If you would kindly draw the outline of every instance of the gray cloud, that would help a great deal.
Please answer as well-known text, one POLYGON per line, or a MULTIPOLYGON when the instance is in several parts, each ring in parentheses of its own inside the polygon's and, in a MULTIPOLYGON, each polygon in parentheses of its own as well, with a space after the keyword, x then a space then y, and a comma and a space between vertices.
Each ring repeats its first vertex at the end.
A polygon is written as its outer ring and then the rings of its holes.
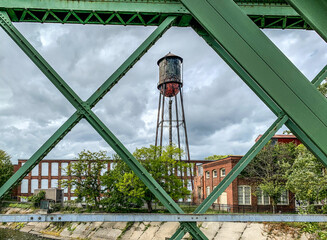
MULTIPOLYGON (((250 148, 258 134, 263 133, 276 118, 260 100, 196 33, 187 28, 172 28, 163 36, 103 99, 94 109, 95 113, 126 146, 132 152, 138 147, 154 144, 156 118, 159 92, 156 88, 158 77, 157 60, 170 51, 184 58, 184 89, 185 111, 189 136, 191 155, 192 159, 200 159, 213 154, 243 154, 250 148)), ((28 158, 48 139, 75 110, 65 98, 10 39, 1 29, 0 62, 0 147, 12 156, 14 161, 18 158, 28 158)), ((16 24, 17 27, 81 98, 85 100, 102 84, 154 29, 153 27, 88 26, 44 24, 16 24)), ((264 30, 267 34, 309 79, 313 78, 327 62, 326 44, 314 32, 304 31, 284 31, 264 30)), ((54 158, 72 158, 83 149, 112 151, 96 132, 86 121, 82 120, 47 157, 54 158)))

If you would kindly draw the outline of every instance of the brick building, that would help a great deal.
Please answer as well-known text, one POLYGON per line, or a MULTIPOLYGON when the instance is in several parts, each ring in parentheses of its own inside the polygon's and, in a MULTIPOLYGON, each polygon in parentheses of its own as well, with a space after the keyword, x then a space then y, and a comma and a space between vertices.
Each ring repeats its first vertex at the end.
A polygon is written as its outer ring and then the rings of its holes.
MULTIPOLYGON (((27 197, 33 195, 35 189, 61 188, 60 181, 70 179, 72 177, 67 175, 66 170, 69 164, 74 162, 78 160, 57 160, 43 160, 37 165, 34 168, 22 181, 20 185, 18 185, 17 190, 17 194, 18 198, 21 196, 27 197)), ((74 196, 74 189, 64 188, 64 201, 69 200, 73 200, 77 197, 74 196)), ((102 172, 102 174, 111 168, 114 167, 114 163, 111 161, 106 161, 105 167, 102 172)), ((25 159, 19 159, 16 169, 18 170, 27 160, 25 159)))
MULTIPOLYGON (((73 177, 67 175, 66 172, 67 166, 71 163, 78 161, 76 160, 53 160, 45 159, 40 162, 22 181, 13 192, 13 195, 16 196, 21 201, 20 196, 27 197, 33 195, 35 189, 61 188, 60 181, 70 179, 73 177)), ((74 189, 64 188, 64 201, 69 200, 73 200, 77 198, 74 194, 74 189)), ((114 168, 115 164, 111 159, 105 162, 105 167, 100 174, 104 174, 106 171, 114 168)), ((189 169, 185 173, 183 178, 187 179, 187 188, 192 192, 191 175, 189 169)), ((193 176, 196 169, 196 165, 199 164, 211 162, 210 160, 190 160, 193 166, 192 171, 193 176)), ((24 159, 19 159, 17 165, 14 165, 15 172, 28 160, 24 159)), ((176 172, 177 175, 181 175, 180 173, 176 172)), ((191 199, 186 200, 191 202, 191 199)))
MULTIPOLYGON (((250 179, 239 177, 237 177, 226 189, 214 203, 213 207, 226 211, 233 212, 268 212, 272 210, 272 207, 269 196, 263 194, 261 190, 253 187, 253 183, 250 179)), ((243 156, 228 156, 228 157, 208 163, 197 166, 196 172, 196 176, 194 179, 194 201, 198 204, 202 202, 232 169, 243 156)), ((295 211, 295 201, 294 194, 286 190, 282 194, 281 198, 276 210, 278 212, 291 212, 295 211)), ((271 140, 272 144, 279 143, 286 143, 293 142, 297 145, 301 143, 294 135, 276 135, 271 140)), ((256 140, 257 141, 261 136, 260 134, 256 140)))
MULTIPOLYGON (((296 138, 296 136, 292 135, 275 135, 271 138, 271 142, 272 144, 281 143, 288 143, 293 142, 297 145, 301 144, 301 141, 296 138)), ((256 142, 263 136, 261 135, 260 135, 256 138, 255 142, 256 142)))

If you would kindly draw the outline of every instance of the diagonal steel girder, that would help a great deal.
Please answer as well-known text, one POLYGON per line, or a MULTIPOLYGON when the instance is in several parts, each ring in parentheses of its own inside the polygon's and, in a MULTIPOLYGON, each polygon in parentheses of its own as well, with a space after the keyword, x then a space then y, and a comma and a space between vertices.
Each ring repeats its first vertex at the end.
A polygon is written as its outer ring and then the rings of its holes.
MULTIPOLYGON (((308 139, 308 140, 304 142, 311 141, 311 140, 309 137, 308 139)), ((305 133, 305 137, 308 137, 306 134, 305 133)), ((299 131, 303 131, 300 129, 299 127, 299 131)), ((290 120, 289 120, 289 121, 293 122, 290 120)), ((295 125, 296 127, 298 126, 296 125, 295 125)), ((318 150, 320 150, 319 147, 318 150)), ((260 87, 260 86, 259 85, 259 87, 260 87)), ((257 92, 256 91, 256 93, 257 93, 257 92)))
MULTIPOLYGON (((49 79, 65 97, 77 110, 55 134, 25 163, 22 168, 15 173, 0 189, 0 198, 4 196, 12 187, 24 178, 61 139, 84 117, 91 125, 113 149, 128 165, 165 207, 172 213, 184 213, 183 211, 145 169, 101 121, 93 112, 91 109, 118 81, 133 65, 155 42, 171 25, 176 17, 168 17, 131 56, 87 101, 83 102, 79 97, 46 61, 20 33, 12 24, 8 16, 5 12, 0 12, 0 23, 3 28, 16 43, 36 65, 49 79)), ((207 239, 206 237, 194 223, 186 223, 187 231, 196 239, 207 239)))
MULTIPOLYGON (((211 12, 207 10, 217 5, 212 1, 205 1, 209 4, 208 9, 204 8, 197 8, 195 2, 198 4, 198 1, 185 1, 185 5, 193 15, 201 24, 204 29, 199 28, 199 26, 194 26, 195 30, 225 61, 244 81, 258 96, 275 114, 279 117, 259 140, 235 166, 232 170, 195 211, 195 214, 205 213, 211 205, 251 161, 255 156, 263 147, 284 123, 288 126, 297 137, 327 166, 327 160, 326 153, 321 151, 317 144, 311 140, 305 132, 287 115, 276 101, 277 101, 279 96, 272 98, 267 92, 268 88, 264 89, 260 83, 254 76, 260 77, 260 73, 253 68, 252 67, 250 73, 246 67, 246 60, 241 58, 244 61, 238 61, 238 58, 230 52, 226 50, 225 46, 229 44, 225 38, 227 44, 223 46, 219 41, 223 33, 216 31, 214 24, 209 25, 213 19, 210 19, 206 14, 211 13, 214 15, 215 11, 211 12), (199 13, 199 18, 195 15, 199 13), (210 28, 206 28, 208 24, 210 28), (211 32, 207 30, 213 30, 211 32)), ((312 82, 311 86, 318 87, 321 82, 327 77, 327 65, 324 68, 312 82)), ((185 229, 182 222, 182 225, 170 239, 181 239, 185 233, 185 229)), ((221 12, 217 11, 219 16, 224 21, 226 16, 221 16, 224 11, 220 8, 221 12)), ((231 8, 231 1, 226 0, 224 7, 228 6, 231 8)), ((261 60, 265 61, 260 54, 256 53, 261 60)), ((256 51, 255 44, 249 47, 256 51)), ((234 11, 228 9, 227 13, 229 14, 234 11)), ((283 54, 279 54, 279 59, 283 57, 283 54)), ((235 25, 230 30, 236 30, 235 25)), ((228 40, 233 42, 233 37, 228 40)), ((274 46, 270 41, 270 47, 274 46)), ((298 70, 293 66, 294 71, 298 70)), ((276 74, 276 69, 272 69, 276 74)), ((249 39, 244 38, 246 42, 249 39)), ((236 11, 236 14, 241 14, 236 11)), ((242 21, 238 23, 241 25, 242 21)), ((277 65, 272 65, 273 67, 277 65)))
POLYGON ((305 0, 285 0, 302 16, 319 35, 327 42, 327 19, 326 15, 327 11, 327 1, 325 0, 315 0, 311 1, 305 0))
POLYGON ((240 9, 232 0, 222 0, 218 2, 213 0, 181 0, 181 1, 213 39, 219 43, 228 53, 246 72, 257 84, 277 105, 281 110, 287 114, 291 121, 295 123, 320 150, 325 156, 327 153, 327 112, 320 110, 327 107, 327 101, 308 80, 265 35, 240 9))
MULTIPOLYGON (((269 96, 256 82, 247 72, 224 48, 207 33, 204 29, 196 27, 194 29, 213 49, 234 71, 256 94, 271 110, 276 116, 284 116, 285 114, 280 108, 269 96)), ((304 145, 314 153, 316 157, 322 161, 327 168, 327 158, 325 154, 321 152, 321 151, 301 129, 289 119, 286 123, 287 127, 301 140, 304 145)), ((327 64, 318 74, 312 81, 312 84, 317 88, 321 83, 321 82, 327 78, 327 64)))
MULTIPOLYGON (((306 140, 306 146, 309 148, 317 151, 316 156, 321 159, 325 166, 327 167, 327 157, 323 154, 320 151, 294 123, 290 121, 286 114, 282 112, 279 108, 268 96, 264 91, 257 86, 253 79, 251 79, 244 69, 241 68, 234 59, 232 59, 224 49, 208 35, 198 30, 196 30, 222 58, 246 83, 251 89, 256 89, 257 95, 279 117, 255 144, 233 168, 211 193, 199 206, 194 212, 194 214, 204 214, 214 202, 236 178, 245 168, 263 147, 280 128, 284 124, 295 133, 299 136, 302 141, 306 140)), ((312 81, 312 84, 318 87, 321 82, 327 77, 327 64, 312 81)), ((173 240, 181 239, 185 234, 184 230, 181 226, 172 237, 173 240)))
MULTIPOLYGON (((287 115, 282 117, 283 118, 278 118, 263 135, 254 145, 242 158, 233 168, 211 193, 197 208, 194 212, 194 214, 201 214, 205 213, 214 202, 225 190, 251 161, 264 146, 268 143, 271 138, 283 125, 288 119, 287 115)), ((176 240, 180 240, 184 236, 186 232, 182 222, 181 226, 170 239, 176 240)))

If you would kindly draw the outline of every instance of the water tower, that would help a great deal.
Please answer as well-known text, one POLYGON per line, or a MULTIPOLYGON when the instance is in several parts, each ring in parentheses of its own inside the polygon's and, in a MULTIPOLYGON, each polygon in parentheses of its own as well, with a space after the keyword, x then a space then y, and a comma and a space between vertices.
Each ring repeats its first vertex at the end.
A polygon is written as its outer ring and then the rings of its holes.
MULTIPOLYGON (((182 66, 183 60, 182 58, 171 53, 169 53, 161 59, 159 59, 157 63, 159 67, 159 77, 158 90, 160 91, 159 96, 159 100, 157 121, 155 146, 161 146, 169 144, 171 147, 174 143, 179 148, 184 150, 186 160, 181 155, 179 160, 185 160, 190 162, 190 157, 189 148, 185 118, 182 89, 183 85, 182 74, 182 66)), ((192 170, 188 169, 187 177, 191 177, 191 187, 193 188, 192 170)), ((186 173, 180 173, 182 177, 186 173)))

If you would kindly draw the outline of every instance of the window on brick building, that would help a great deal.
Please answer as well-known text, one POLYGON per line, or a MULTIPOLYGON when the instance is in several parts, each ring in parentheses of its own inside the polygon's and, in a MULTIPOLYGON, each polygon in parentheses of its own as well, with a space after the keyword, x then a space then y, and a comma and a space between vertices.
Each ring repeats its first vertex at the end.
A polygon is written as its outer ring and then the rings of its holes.
POLYGON ((61 163, 61 176, 67 176, 68 164, 67 162, 63 162, 65 163, 61 163))
POLYGON ((220 171, 220 175, 221 177, 225 177, 226 173, 225 168, 221 168, 220 171))
POLYGON ((117 163, 113 162, 111 163, 110 164, 110 169, 112 170, 116 167, 117 163))
POLYGON ((42 166, 41 170, 42 172, 42 176, 48 176, 48 171, 49 173, 48 168, 49 170, 49 165, 46 161, 45 163, 42 163, 41 167, 42 166))
POLYGON ((260 205, 270 205, 270 198, 268 194, 263 192, 260 188, 257 188, 257 204, 260 205))
POLYGON ((38 176, 39 174, 39 165, 36 165, 32 170, 32 176, 38 176))
POLYGON ((208 171, 206 171, 206 178, 209 179, 210 177, 210 172, 208 171))
POLYGON ((38 189, 38 179, 32 179, 31 182, 31 193, 34 193, 34 190, 37 189, 38 189))
POLYGON ((51 188, 58 188, 58 179, 52 179, 51 182, 51 188))
POLYGON ((206 196, 208 197, 210 194, 210 186, 207 186, 206 189, 206 196))
POLYGON ((202 166, 198 166, 198 176, 203 176, 203 167, 202 166))
POLYGON ((108 164, 106 163, 105 163, 103 168, 101 169, 101 173, 100 173, 102 177, 105 173, 106 173, 108 168, 108 164))
POLYGON ((283 190, 280 197, 278 205, 288 205, 289 203, 289 194, 288 190, 283 190))
POLYGON ((246 185, 240 185, 242 186, 238 186, 238 204, 241 205, 251 205, 251 187, 246 185))
POLYGON ((216 178, 217 176, 217 170, 213 170, 212 172, 213 178, 216 178))
POLYGON ((227 205, 228 201, 227 200, 227 193, 225 192, 223 192, 219 198, 219 203, 222 205, 227 205))
POLYGON ((59 171, 58 167, 59 169, 58 164, 56 161, 55 163, 51 163, 51 175, 54 176, 58 176, 58 172, 59 171))
POLYGON ((28 193, 28 183, 29 185, 28 179, 23 179, 21 185, 21 193, 28 193))
POLYGON ((42 179, 41 182, 41 189, 48 189, 48 179, 42 179))

